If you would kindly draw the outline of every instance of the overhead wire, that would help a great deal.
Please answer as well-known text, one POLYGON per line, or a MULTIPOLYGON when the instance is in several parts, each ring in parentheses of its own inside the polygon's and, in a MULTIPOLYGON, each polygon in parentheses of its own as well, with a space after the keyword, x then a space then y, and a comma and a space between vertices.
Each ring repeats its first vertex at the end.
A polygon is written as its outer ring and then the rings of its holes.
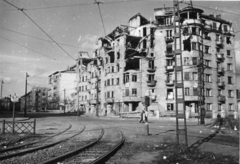
POLYGON ((103 28, 104 32, 105 37, 106 35, 106 31, 103 19, 100 7, 100 3, 103 3, 101 2, 100 2, 96 0, 95 0, 94 4, 97 4, 99 11, 100 15, 103 28))
POLYGON ((20 44, 16 42, 6 38, 2 36, 0 36, 0 38, 4 39, 8 41, 16 44, 20 46, 30 50, 34 52, 44 56, 53 60, 57 60, 55 59, 50 57, 42 53, 28 47, 24 45, 20 44))
MULTIPOLYGON (((44 41, 51 43, 56 43, 54 42, 53 41, 41 38, 30 35, 16 31, 8 29, 1 27, 0 28, 0 29, 8 31, 19 34, 25 36, 33 38, 44 41)), ((67 46, 75 48, 79 48, 80 47, 69 45, 70 44, 61 43, 57 42, 61 45, 67 46)))
POLYGON ((68 55, 71 59, 75 61, 75 59, 65 50, 57 43, 54 39, 41 28, 29 15, 28 17, 28 14, 23 11, 26 9, 22 8, 19 8, 14 5, 11 3, 5 0, 2 0, 5 2, 21 11, 24 15, 30 19, 42 32, 46 35, 55 43, 56 43, 56 45, 68 55))

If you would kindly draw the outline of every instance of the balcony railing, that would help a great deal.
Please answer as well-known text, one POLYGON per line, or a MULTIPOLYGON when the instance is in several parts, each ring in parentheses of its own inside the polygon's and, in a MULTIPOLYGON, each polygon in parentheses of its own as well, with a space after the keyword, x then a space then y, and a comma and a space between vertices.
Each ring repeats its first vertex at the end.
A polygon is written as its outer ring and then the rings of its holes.
POLYGON ((217 40, 216 41, 216 45, 219 46, 223 46, 223 40, 221 39, 217 40))
POLYGON ((111 103, 115 102, 114 101, 114 98, 106 98, 106 102, 111 103))
POLYGON ((216 53, 216 56, 217 60, 222 61, 225 59, 223 54, 221 53, 216 53))
POLYGON ((227 101, 226 100, 225 96, 221 95, 218 96, 218 101, 223 102, 227 101))
POLYGON ((157 81, 155 80, 151 80, 147 81, 147 83, 148 87, 152 87, 156 86, 157 81))
POLYGON ((222 67, 220 67, 217 69, 218 73, 223 74, 224 72, 224 68, 222 67))
POLYGON ((155 72, 156 71, 156 67, 152 67, 154 68, 148 68, 147 71, 150 72, 155 72))
POLYGON ((225 82, 221 81, 218 82, 218 87, 220 87, 224 88, 225 86, 225 82))
POLYGON ((168 71, 173 71, 174 69, 174 65, 169 65, 171 66, 165 66, 167 72, 168 71))
POLYGON ((174 80, 166 80, 165 82, 167 86, 173 86, 174 84, 174 80))
POLYGON ((173 57, 174 55, 173 51, 165 51, 165 56, 168 57, 173 57))
POLYGON ((173 37, 167 36, 165 36, 165 42, 168 43, 173 42, 173 37))

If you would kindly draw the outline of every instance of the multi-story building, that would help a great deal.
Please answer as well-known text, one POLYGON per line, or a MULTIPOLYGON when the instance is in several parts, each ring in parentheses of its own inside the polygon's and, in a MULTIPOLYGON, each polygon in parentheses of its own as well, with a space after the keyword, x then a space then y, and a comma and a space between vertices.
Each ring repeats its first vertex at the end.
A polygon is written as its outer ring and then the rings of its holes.
POLYGON ((154 10, 154 20, 150 21, 138 14, 129 19, 129 26, 122 26, 118 27, 112 32, 105 37, 99 38, 98 43, 98 48, 95 52, 94 58, 90 59, 84 58, 81 59, 89 62, 78 62, 79 66, 79 70, 84 70, 83 72, 79 71, 79 90, 80 102, 92 108, 96 107, 97 97, 100 97, 99 102, 101 107, 99 111, 101 112, 114 110, 118 112, 128 111, 130 112, 135 111, 140 107, 144 96, 148 95, 151 99, 151 104, 148 109, 155 115, 164 115, 175 114, 176 106, 176 102, 180 98, 184 97, 184 107, 179 107, 180 111, 184 109, 192 116, 199 115, 199 110, 200 100, 202 101, 209 117, 215 117, 219 113, 224 117, 227 115, 232 115, 238 111, 237 106, 236 68, 234 46, 234 34, 231 22, 222 19, 220 15, 206 15, 203 10, 189 6, 180 10, 180 17, 173 16, 173 8, 158 8, 154 10), (178 90, 180 85, 184 87, 184 92, 178 90), (173 28, 175 20, 177 27, 173 28))
POLYGON ((20 98, 21 106, 20 110, 23 111, 24 111, 25 107, 25 96, 27 96, 26 99, 26 103, 27 101, 26 107, 27 111, 31 112, 34 111, 46 111, 48 106, 47 95, 48 97, 48 88, 44 87, 33 87, 30 92, 27 93, 27 95, 24 95, 20 98))
POLYGON ((3 97, 5 98, 1 98, 0 101, 0 110, 4 111, 8 111, 12 110, 12 105, 13 107, 11 100, 11 98, 9 97, 3 97))
POLYGON ((73 66, 69 67, 66 70, 54 72, 53 74, 49 75, 49 84, 48 97, 48 101, 49 107, 48 105, 48 110, 58 110, 66 112, 73 110, 75 104, 74 99, 75 101, 76 85, 76 69, 75 71, 76 65, 73 66))

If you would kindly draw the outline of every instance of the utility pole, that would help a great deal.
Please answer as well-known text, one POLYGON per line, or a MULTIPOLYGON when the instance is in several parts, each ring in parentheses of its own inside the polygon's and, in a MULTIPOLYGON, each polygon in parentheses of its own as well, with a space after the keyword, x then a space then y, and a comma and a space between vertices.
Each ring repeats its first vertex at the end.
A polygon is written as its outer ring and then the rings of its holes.
POLYGON ((27 77, 29 77, 29 76, 26 71, 25 87, 25 104, 24 113, 24 117, 28 116, 27 115, 27 77))
POLYGON ((181 31, 181 22, 179 8, 179 4, 178 0, 173 0, 173 5, 174 13, 173 11, 174 23, 174 34, 175 34, 174 38, 174 42, 175 70, 175 92, 176 120, 176 136, 177 144, 179 144, 179 134, 182 132, 184 132, 185 140, 185 145, 188 146, 187 134, 186 119, 186 108, 185 104, 184 87, 183 75, 182 56, 182 50, 181 31), (183 110, 184 122, 184 129, 179 129, 179 108, 180 108, 183 110), (177 22, 178 24, 178 33, 177 30, 177 22), (177 43, 179 44, 177 48, 177 43))
POLYGON ((66 102, 66 89, 62 90, 64 91, 64 112, 65 114, 66 102))
MULTIPOLYGON (((96 105, 96 116, 99 117, 99 94, 98 96, 99 92, 99 83, 98 85, 99 81, 99 75, 96 75, 97 80, 96 89, 96 99, 97 97, 96 105)), ((98 70, 98 72, 99 72, 99 71, 98 70)))
POLYGON ((1 84, 1 97, 2 99, 3 87, 4 81, 2 79, 1 84))

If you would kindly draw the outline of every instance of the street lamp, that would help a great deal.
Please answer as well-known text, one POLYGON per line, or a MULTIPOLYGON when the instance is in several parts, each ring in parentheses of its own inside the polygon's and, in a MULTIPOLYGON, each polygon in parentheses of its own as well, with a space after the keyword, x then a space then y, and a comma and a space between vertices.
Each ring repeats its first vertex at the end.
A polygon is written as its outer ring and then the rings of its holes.
POLYGON ((13 101, 13 114, 12 118, 13 116, 12 125, 12 132, 14 135, 14 131, 15 117, 15 103, 18 102, 18 96, 17 98, 16 94, 15 92, 14 96, 10 96, 11 98, 12 103, 13 101))

